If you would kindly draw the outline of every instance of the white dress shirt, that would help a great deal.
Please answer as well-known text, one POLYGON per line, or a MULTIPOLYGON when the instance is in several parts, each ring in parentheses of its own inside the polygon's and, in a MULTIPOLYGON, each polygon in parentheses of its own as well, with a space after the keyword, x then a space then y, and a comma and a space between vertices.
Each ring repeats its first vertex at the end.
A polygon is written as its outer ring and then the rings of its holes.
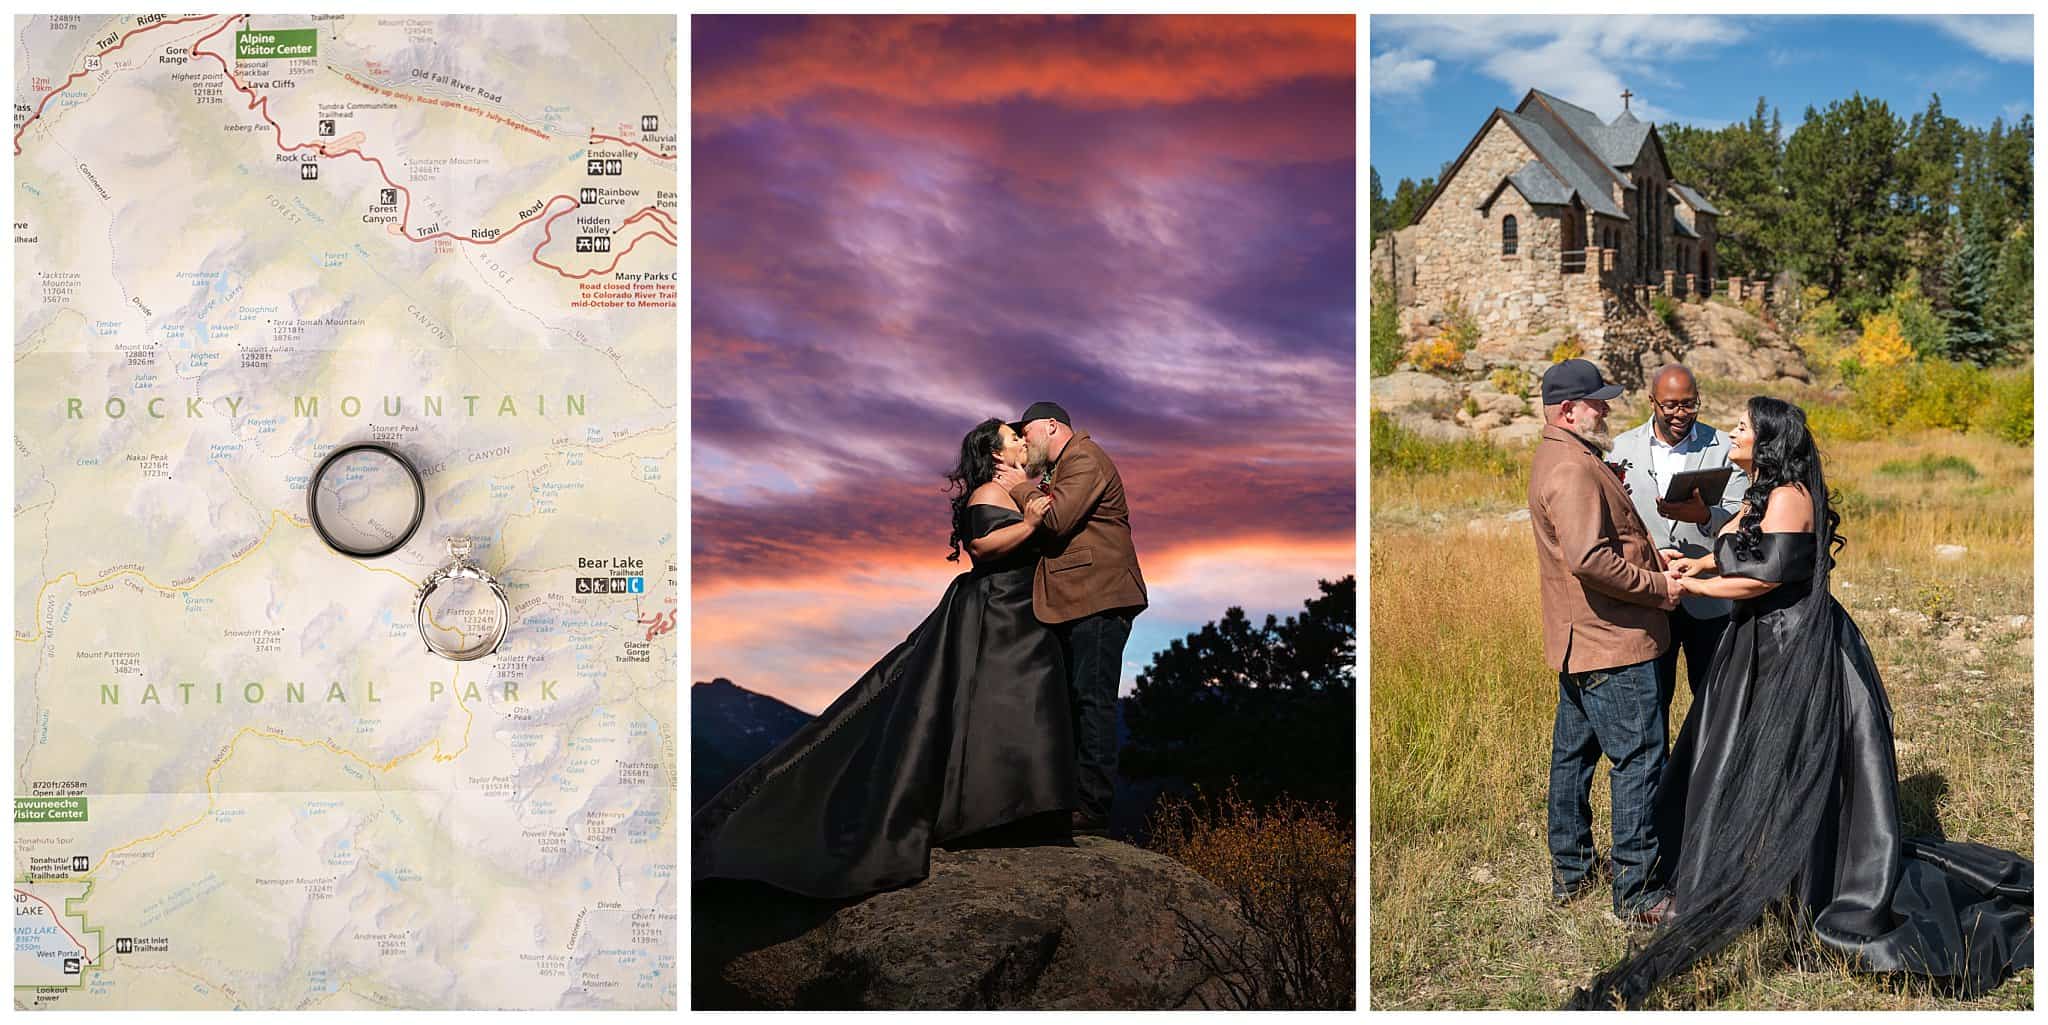
POLYGON ((1661 499, 1664 490, 1675 475, 1684 470, 1686 458, 1694 450, 1699 433, 1697 421, 1693 422, 1685 435, 1674 445, 1668 445, 1660 438, 1653 424, 1649 432, 1649 450, 1652 464, 1650 468, 1661 499))

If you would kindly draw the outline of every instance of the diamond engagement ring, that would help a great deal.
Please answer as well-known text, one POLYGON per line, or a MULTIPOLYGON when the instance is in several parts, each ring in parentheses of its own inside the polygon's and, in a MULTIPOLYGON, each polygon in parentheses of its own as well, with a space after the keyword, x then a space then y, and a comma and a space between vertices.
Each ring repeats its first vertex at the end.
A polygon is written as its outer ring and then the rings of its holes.
POLYGON ((417 591, 416 623, 423 642, 430 652, 452 661, 471 661, 494 654, 507 632, 510 618, 509 602, 502 586, 492 575, 470 560, 471 544, 467 537, 455 537, 448 540, 450 561, 428 575, 417 591), (452 581, 468 581, 485 585, 495 600, 497 611, 494 624, 484 632, 483 639, 468 647, 456 648, 436 640, 436 635, 457 632, 456 628, 430 623, 429 599, 438 590, 452 581))

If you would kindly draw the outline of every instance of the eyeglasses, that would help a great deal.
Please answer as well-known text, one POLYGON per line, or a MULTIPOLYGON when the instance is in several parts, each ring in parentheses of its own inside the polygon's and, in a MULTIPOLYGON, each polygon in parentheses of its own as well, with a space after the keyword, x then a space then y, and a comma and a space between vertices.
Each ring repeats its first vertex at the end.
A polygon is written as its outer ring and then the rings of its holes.
POLYGON ((1659 401, 1654 403, 1659 410, 1668 413, 1696 410, 1698 406, 1698 398, 1666 402, 1659 401))

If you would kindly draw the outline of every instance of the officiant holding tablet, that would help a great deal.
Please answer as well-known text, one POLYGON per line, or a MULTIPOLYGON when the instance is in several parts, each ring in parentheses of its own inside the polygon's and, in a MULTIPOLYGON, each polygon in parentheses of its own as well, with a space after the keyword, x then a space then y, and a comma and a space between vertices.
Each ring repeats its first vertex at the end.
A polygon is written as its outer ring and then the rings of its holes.
MULTIPOLYGON (((1663 556, 1699 557, 1711 552, 1713 537, 1737 514, 1749 480, 1730 462, 1728 436, 1698 420, 1698 388, 1693 374, 1683 365, 1667 364, 1650 377, 1651 417, 1646 423, 1616 436, 1610 460, 1625 466, 1624 481, 1634 505, 1663 556)), ((1733 606, 1729 600, 1688 595, 1670 615, 1672 644, 1657 662, 1658 684, 1667 713, 1675 692, 1677 662, 1682 651, 1687 664, 1688 684, 1695 702, 1733 606)))

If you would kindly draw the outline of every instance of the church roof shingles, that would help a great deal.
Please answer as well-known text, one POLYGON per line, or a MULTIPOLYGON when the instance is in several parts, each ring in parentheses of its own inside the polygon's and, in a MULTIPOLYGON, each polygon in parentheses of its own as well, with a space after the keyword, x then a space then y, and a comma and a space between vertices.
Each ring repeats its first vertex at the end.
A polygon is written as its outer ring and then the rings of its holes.
MULTIPOLYGON (((1506 122, 1538 157, 1505 177, 1530 203, 1563 205, 1576 196, 1590 211, 1625 220, 1625 211, 1612 199, 1611 183, 1618 183, 1627 191, 1636 186, 1618 170, 1632 167, 1654 127, 1625 110, 1611 122, 1602 122, 1596 113, 1547 93, 1532 88, 1514 113, 1497 107, 1487 124, 1496 116, 1506 122)), ((1432 207, 1486 131, 1484 125, 1414 216, 1417 221, 1432 207)), ((1722 213, 1691 188, 1673 182, 1671 187, 1681 200, 1699 212, 1716 215, 1722 213)))

